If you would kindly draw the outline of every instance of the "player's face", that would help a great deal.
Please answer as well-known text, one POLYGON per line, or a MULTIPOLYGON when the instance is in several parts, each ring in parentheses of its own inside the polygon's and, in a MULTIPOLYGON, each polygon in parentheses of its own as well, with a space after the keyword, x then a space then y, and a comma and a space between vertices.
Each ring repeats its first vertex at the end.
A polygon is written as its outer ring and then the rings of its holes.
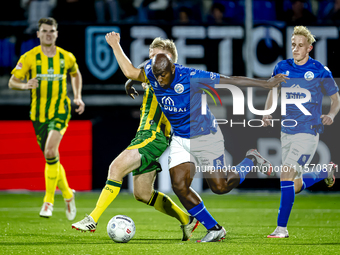
POLYGON ((291 45, 294 61, 297 64, 303 64, 307 62, 309 55, 309 53, 312 49, 312 47, 308 42, 306 37, 301 35, 294 35, 291 40, 292 44, 291 45))
POLYGON ((162 88, 163 87, 168 87, 170 86, 172 81, 173 81, 175 70, 175 65, 170 66, 172 67, 167 68, 164 70, 156 70, 153 72, 155 77, 162 88))
POLYGON ((55 26, 50 25, 46 24, 42 24, 40 27, 39 31, 37 32, 37 36, 40 40, 41 45, 45 46, 49 46, 54 45, 58 36, 58 33, 55 26))

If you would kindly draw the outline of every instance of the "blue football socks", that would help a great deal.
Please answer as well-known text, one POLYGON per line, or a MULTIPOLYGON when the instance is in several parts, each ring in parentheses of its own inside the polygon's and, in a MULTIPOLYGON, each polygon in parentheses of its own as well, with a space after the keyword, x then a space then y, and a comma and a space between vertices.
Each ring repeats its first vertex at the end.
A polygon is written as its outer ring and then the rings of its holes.
POLYGON ((323 180, 328 177, 328 173, 327 168, 324 169, 319 172, 316 172, 306 173, 302 175, 303 180, 303 184, 301 190, 301 191, 309 187, 322 180, 323 180))
POLYGON ((201 203, 189 210, 187 211, 191 214, 190 215, 194 217, 205 226, 207 230, 208 230, 214 227, 217 223, 216 221, 211 215, 205 207, 202 200, 202 202, 201 203))
POLYGON ((292 208, 294 203, 295 196, 294 181, 281 181, 281 198, 277 222, 277 226, 284 227, 286 227, 290 214, 292 208))
POLYGON ((247 158, 246 158, 234 168, 233 169, 237 168, 236 169, 240 177, 240 184, 244 181, 246 176, 251 170, 254 165, 253 161, 251 159, 247 158))

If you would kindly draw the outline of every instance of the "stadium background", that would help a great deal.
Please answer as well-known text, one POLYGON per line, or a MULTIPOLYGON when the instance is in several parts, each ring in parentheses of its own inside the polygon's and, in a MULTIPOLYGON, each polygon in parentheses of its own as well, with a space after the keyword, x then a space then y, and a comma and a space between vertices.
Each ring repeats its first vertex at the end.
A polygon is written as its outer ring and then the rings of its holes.
MULTIPOLYGON (((178 22, 175 11, 180 9, 173 9, 174 19, 157 21, 155 18, 141 21, 127 17, 116 22, 105 21, 99 23, 91 11, 90 1, 82 1, 88 5, 85 12, 75 21, 56 15, 59 26, 59 35, 57 45, 71 52, 75 55, 83 77, 83 99, 86 105, 86 109, 83 115, 79 116, 73 111, 70 126, 61 145, 61 159, 66 169, 71 187, 80 190, 101 189, 105 183, 108 167, 113 159, 126 147, 134 136, 139 122, 139 107, 143 96, 133 100, 125 95, 124 86, 125 78, 117 65, 111 50, 105 41, 104 34, 113 30, 121 33, 121 43, 122 47, 135 66, 142 62, 148 55, 148 46, 156 36, 173 39, 178 47, 180 64, 217 72, 227 75, 247 75, 247 61, 250 54, 252 71, 251 76, 259 78, 269 78, 274 66, 279 60, 291 57, 289 41, 293 26, 283 20, 277 11, 282 3, 282 11, 290 8, 288 1, 264 1, 253 1, 254 15, 251 48, 245 48, 246 36, 246 27, 244 21, 244 1, 220 1, 226 6, 225 15, 233 20, 220 24, 211 24, 207 20, 195 18, 190 22, 185 24, 178 22)), ((43 190, 43 158, 36 143, 32 127, 29 121, 23 121, 29 119, 29 92, 15 91, 9 90, 7 84, 10 72, 15 65, 20 55, 39 44, 35 34, 27 31, 27 20, 2 15, 0 43, 0 176, 0 189, 20 189, 43 190)), ((250 148, 256 148, 275 165, 280 166, 279 124, 273 128, 255 128, 225 125, 221 127, 225 136, 228 164, 235 165, 243 159, 246 151, 250 148)), ((340 68, 338 68, 339 50, 339 23, 322 20, 322 11, 334 1, 305 1, 305 7, 317 15, 318 21, 307 25, 317 37, 311 56, 328 66, 339 85, 340 68)), ((337 164, 339 157, 339 136, 337 132, 340 127, 338 116, 334 124, 326 128, 325 133, 320 136, 319 147, 312 164, 324 164, 332 160, 337 164)), ((232 117, 232 96, 226 92, 222 97, 223 106, 213 106, 212 100, 208 102, 217 118, 239 121, 260 118, 247 111, 245 117, 232 117)), ((266 178, 252 173, 239 189, 260 189, 279 190, 279 177, 266 178)), ((254 90, 254 105, 257 110, 263 108, 267 92, 263 90, 254 90)), ((163 171, 155 187, 166 192, 170 190, 168 171, 163 171)), ((195 189, 200 191, 208 188, 205 182, 197 178, 195 189)), ((327 190, 323 182, 313 186, 312 191, 327 190)), ((131 190, 131 179, 127 176, 122 188, 131 190)), ((182 1, 195 9, 198 1, 182 1)), ((327 112, 329 100, 325 100, 323 112, 327 112)), ((340 191, 340 184, 336 183, 332 190, 340 191)), ((280 117, 279 107, 273 116, 280 117)), ((205 4, 216 1, 201 1, 205 4)), ((202 15, 204 9, 197 9, 202 15)), ((13 1, 14 6, 19 1, 13 1)), ((69 95, 72 99, 72 90, 69 95)))

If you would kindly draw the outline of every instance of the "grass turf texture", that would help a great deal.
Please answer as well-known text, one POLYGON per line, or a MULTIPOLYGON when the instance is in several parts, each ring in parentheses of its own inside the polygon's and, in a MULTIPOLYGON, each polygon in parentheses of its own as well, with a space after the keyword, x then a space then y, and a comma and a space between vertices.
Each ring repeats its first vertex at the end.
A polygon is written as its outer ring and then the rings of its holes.
MULTIPOLYGON (((43 193, 33 193, 15 194, 0 192, 0 254, 170 254, 336 254, 340 254, 340 193, 301 194, 296 196, 295 203, 288 226, 290 237, 286 239, 270 239, 265 237, 276 228, 276 221, 280 198, 280 193, 231 194, 222 196, 206 194, 202 196, 206 206, 218 222, 227 229, 227 237, 225 241, 216 243, 194 243, 206 234, 206 229, 200 225, 189 242, 180 241, 182 234, 177 220, 160 213, 153 208, 136 201, 131 194, 121 193, 100 218, 98 226, 95 233, 77 231, 70 228, 72 223, 80 220, 93 209, 100 193, 94 192, 76 193, 76 201, 78 212, 75 220, 71 222, 66 219, 63 201, 60 194, 56 195, 53 216, 49 219, 38 217, 43 198, 43 193), (124 214, 132 218, 136 225, 136 235, 129 243, 123 244, 114 243, 107 235, 106 228, 108 221, 117 214, 124 214)), ((173 200, 179 204, 178 198, 172 196, 173 200)))

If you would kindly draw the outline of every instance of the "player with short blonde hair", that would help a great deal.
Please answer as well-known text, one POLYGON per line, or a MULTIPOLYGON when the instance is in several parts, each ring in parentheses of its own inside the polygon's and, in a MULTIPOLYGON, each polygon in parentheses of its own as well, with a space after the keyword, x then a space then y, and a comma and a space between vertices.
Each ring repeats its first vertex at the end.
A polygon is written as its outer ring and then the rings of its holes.
POLYGON ((314 35, 312 35, 312 34, 308 28, 304 26, 295 26, 294 29, 292 36, 298 35, 302 35, 302 36, 306 37, 308 43, 311 45, 316 41, 314 35))
POLYGON ((155 49, 159 49, 167 52, 171 54, 173 62, 176 63, 177 63, 178 57, 177 49, 173 40, 167 39, 163 39, 160 37, 158 37, 154 39, 149 48, 149 50, 150 52, 154 50, 155 49))
MULTIPOLYGON (((312 160, 317 148, 319 139, 319 134, 323 133, 324 125, 331 125, 340 108, 340 104, 339 89, 333 78, 331 71, 325 66, 308 55, 313 48, 312 44, 316 40, 307 27, 299 26, 295 26, 291 39, 291 47, 293 58, 281 61, 274 68, 273 75, 280 73, 285 74, 291 79, 281 86, 285 88, 302 89, 310 91, 311 99, 302 105, 311 115, 302 114, 300 110, 293 104, 288 104, 286 110, 286 115, 282 115, 282 120, 286 121, 287 125, 281 128, 282 166, 282 171, 280 176, 281 186, 281 198, 279 211, 277 221, 277 227, 274 232, 267 236, 269 238, 289 238, 287 224, 295 199, 295 193, 298 193, 324 179, 329 188, 333 186, 335 181, 334 172, 337 166, 331 162, 322 170, 318 172, 311 172, 303 174, 312 160), (332 102, 328 114, 322 114, 322 101, 324 95, 329 96, 332 102)), ((298 99, 306 97, 304 93, 291 91, 286 94, 287 98, 291 98, 298 99)), ((272 91, 270 91, 267 98, 265 109, 270 109, 273 102, 273 98, 272 91)), ((266 126, 270 124, 271 115, 267 115, 262 118, 266 126)))

